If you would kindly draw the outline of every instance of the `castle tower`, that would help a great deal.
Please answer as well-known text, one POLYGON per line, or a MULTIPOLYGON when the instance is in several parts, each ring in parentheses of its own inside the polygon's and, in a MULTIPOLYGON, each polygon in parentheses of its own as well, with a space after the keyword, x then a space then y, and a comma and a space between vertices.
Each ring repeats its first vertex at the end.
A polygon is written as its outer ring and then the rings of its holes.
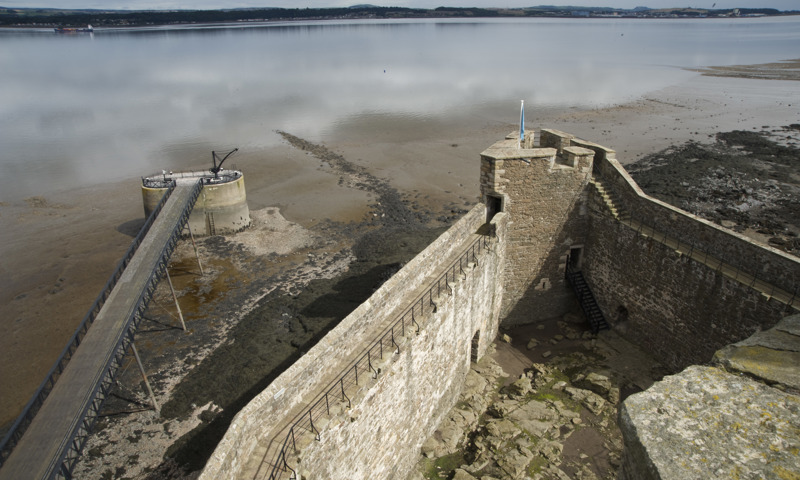
POLYGON ((517 132, 496 143, 481 153, 481 197, 487 206, 490 216, 499 211, 507 212, 510 219, 507 233, 503 304, 501 314, 506 325, 523 324, 562 315, 570 310, 574 298, 564 278, 566 262, 571 261, 574 268, 580 268, 584 242, 588 231, 588 217, 585 188, 591 176, 594 154, 593 150, 570 145, 571 135, 554 130, 526 131, 524 142, 520 145, 517 132))

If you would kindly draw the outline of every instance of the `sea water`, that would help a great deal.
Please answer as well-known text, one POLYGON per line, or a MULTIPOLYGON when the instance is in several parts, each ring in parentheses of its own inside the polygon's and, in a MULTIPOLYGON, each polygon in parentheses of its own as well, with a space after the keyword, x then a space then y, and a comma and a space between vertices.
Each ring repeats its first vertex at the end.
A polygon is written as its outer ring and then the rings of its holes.
POLYGON ((800 50, 800 17, 717 19, 486 19, 333 21, 136 28, 96 30, 94 34, 58 35, 50 29, 0 29, 0 201, 13 201, 30 196, 144 175, 173 164, 175 169, 204 162, 212 150, 266 148, 281 141, 275 130, 284 130, 316 142, 376 134, 397 134, 412 138, 446 123, 473 127, 498 122, 515 123, 521 99, 529 110, 591 108, 620 104, 697 75, 687 68, 721 65, 762 63, 794 58, 800 50))

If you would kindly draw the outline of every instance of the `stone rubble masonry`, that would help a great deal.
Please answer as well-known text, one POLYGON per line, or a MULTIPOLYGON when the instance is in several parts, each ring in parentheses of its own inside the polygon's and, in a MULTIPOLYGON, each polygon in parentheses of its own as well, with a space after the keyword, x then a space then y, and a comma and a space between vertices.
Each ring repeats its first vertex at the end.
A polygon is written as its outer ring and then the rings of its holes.
MULTIPOLYGON (((726 345, 746 338, 756 331, 771 327, 787 313, 785 305, 696 261, 657 241, 641 235, 613 218, 593 188, 590 233, 586 243, 583 273, 609 323, 630 341, 649 351, 661 362, 676 372, 690 365, 708 363, 716 350, 726 345)), ((800 274, 800 263, 797 258, 761 244, 645 195, 616 160, 612 151, 596 150, 595 163, 604 184, 620 196, 622 206, 640 220, 656 223, 656 230, 679 239, 741 268, 745 271, 788 291, 794 291, 800 274)))
MULTIPOLYGON (((444 413, 451 408, 460 391, 469 363, 473 335, 479 330, 478 352, 481 356, 497 334, 502 287, 495 279, 500 278, 503 266, 502 247, 507 216, 499 213, 492 222, 499 241, 492 241, 492 251, 482 253, 478 264, 457 287, 452 297, 443 297, 434 318, 425 320, 419 335, 411 337, 368 390, 345 413, 350 424, 335 426, 336 421, 331 421, 329 430, 323 429, 321 439, 303 453, 302 468, 312 472, 321 471, 332 472, 311 478, 393 478, 402 478, 413 465, 422 443, 444 413), (383 476, 371 477, 370 472, 383 472, 383 476)), ((486 207, 479 204, 406 265, 237 414, 203 471, 201 479, 242 478, 251 456, 260 444, 266 445, 292 417, 307 408, 310 401, 343 373, 349 363, 378 337, 377 326, 391 322, 411 304, 410 290, 433 280, 434 272, 445 267, 444 262, 453 260, 475 237, 475 233, 486 220, 486 207)), ((285 439, 275 438, 280 444, 285 439)))
POLYGON ((486 204, 488 197, 501 198, 502 208, 511 217, 506 248, 505 292, 502 313, 504 326, 524 324, 561 315, 569 310, 572 295, 564 277, 565 262, 571 248, 583 245, 587 236, 588 218, 586 203, 586 188, 592 173, 593 151, 582 147, 569 145, 570 135, 553 130, 541 130, 541 144, 547 148, 532 148, 533 132, 527 132, 524 148, 518 148, 516 133, 493 145, 481 153, 481 195, 486 204))
POLYGON ((403 346, 374 384, 357 404, 334 420, 322 431, 320 441, 312 443, 302 451, 298 471, 303 478, 338 480, 369 479, 405 479, 416 465, 417 455, 426 439, 431 435, 443 418, 457 402, 470 367, 471 339, 476 331, 489 340, 496 336, 499 318, 494 310, 494 291, 498 284, 495 280, 500 263, 494 254, 482 256, 477 266, 455 285, 453 294, 443 296, 433 317, 427 320, 419 334, 403 346))
POLYGON ((595 217, 593 224, 592 235, 586 247, 587 259, 584 265, 584 274, 606 318, 617 331, 633 343, 648 351, 662 363, 676 372, 689 365, 707 363, 718 349, 729 343, 740 340, 760 329, 769 328, 782 317, 785 306, 738 282, 734 281, 656 241, 644 237, 609 218, 595 217))
POLYGON ((657 230, 694 245, 695 250, 706 251, 715 256, 741 268, 743 272, 754 274, 760 279, 792 293, 799 279, 800 264, 797 258, 774 248, 756 242, 742 235, 646 195, 619 163, 613 155, 595 155, 595 167, 604 183, 619 195, 625 208, 633 217, 655 225, 657 230))

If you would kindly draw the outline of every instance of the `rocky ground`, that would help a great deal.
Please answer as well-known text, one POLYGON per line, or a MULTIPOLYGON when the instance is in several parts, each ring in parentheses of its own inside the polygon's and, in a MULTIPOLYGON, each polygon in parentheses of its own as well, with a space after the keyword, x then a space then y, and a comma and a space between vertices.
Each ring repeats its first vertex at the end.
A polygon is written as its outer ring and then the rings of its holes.
POLYGON ((410 480, 433 479, 478 480, 545 479, 614 479, 619 468, 622 449, 622 439, 616 420, 618 403, 630 394, 647 388, 667 372, 659 364, 612 332, 603 332, 597 337, 585 329, 582 315, 568 314, 562 319, 553 319, 532 327, 522 327, 502 336, 503 340, 477 364, 472 366, 459 402, 422 447, 422 458, 410 480))
POLYGON ((646 193, 685 210, 794 255, 800 255, 800 147, 800 123, 775 128, 765 127, 760 132, 736 131, 718 133, 707 143, 689 142, 646 157, 627 167, 628 171, 646 193))
POLYGON ((779 62, 751 65, 715 66, 696 70, 706 76, 731 77, 738 78, 759 79, 782 80, 800 80, 800 59, 792 59, 779 62))

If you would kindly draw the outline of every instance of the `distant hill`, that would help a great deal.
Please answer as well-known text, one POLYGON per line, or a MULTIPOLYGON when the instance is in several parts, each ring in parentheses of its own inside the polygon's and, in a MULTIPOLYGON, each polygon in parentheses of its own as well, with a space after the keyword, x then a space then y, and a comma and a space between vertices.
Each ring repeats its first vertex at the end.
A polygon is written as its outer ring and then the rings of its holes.
POLYGON ((434 9, 421 9, 398 7, 381 7, 369 4, 358 4, 349 7, 335 8, 241 8, 218 10, 153 10, 139 11, 103 9, 13 8, 0 6, 0 26, 30 27, 78 27, 90 24, 96 27, 113 27, 228 22, 259 22, 279 20, 401 18, 460 18, 511 17, 602 17, 663 18, 690 18, 800 14, 800 12, 783 12, 773 9, 759 9, 749 8, 712 10, 692 8, 651 9, 643 6, 632 9, 618 9, 607 7, 561 6, 545 5, 522 8, 439 7, 434 9))

